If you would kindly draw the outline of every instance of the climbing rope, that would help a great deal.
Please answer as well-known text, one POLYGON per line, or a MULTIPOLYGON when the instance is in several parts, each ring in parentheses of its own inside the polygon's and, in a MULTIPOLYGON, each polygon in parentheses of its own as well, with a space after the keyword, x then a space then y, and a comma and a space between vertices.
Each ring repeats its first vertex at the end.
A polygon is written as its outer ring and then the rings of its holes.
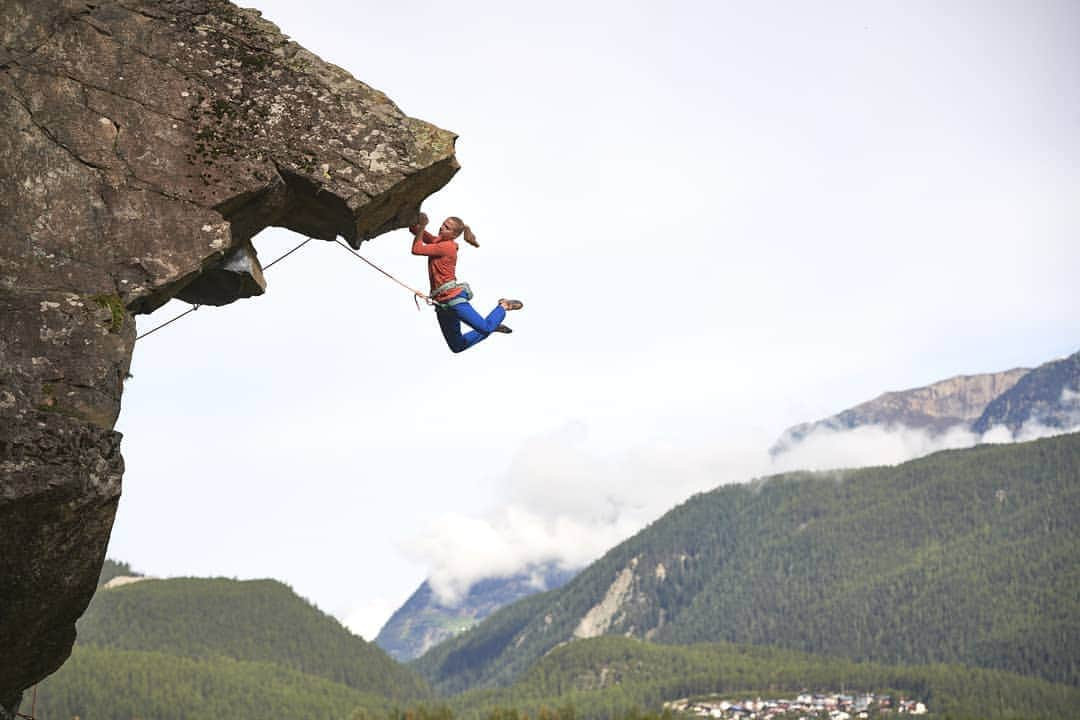
POLYGON ((308 236, 303 242, 263 267, 263 271, 269 270, 274 265, 283 260, 304 246, 314 238, 308 236))
MULTIPOLYGON (((335 239, 336 243, 353 255, 396 283, 413 293, 414 302, 418 310, 420 309, 419 301, 422 299, 428 305, 438 304, 426 294, 408 285, 387 272, 377 265, 358 253, 339 239, 335 239)), ((189 309, 167 321, 137 336, 136 340, 142 339, 180 319, 200 309, 202 305, 196 304, 189 309)), ((310 242, 314 238, 308 237, 301 243, 263 267, 264 272, 291 255, 310 242)))
POLYGON ((136 340, 139 340, 152 334, 187 315, 200 309, 201 305, 194 305, 194 306, 173 318, 159 325, 144 333, 137 335, 136 340))
POLYGON ((377 265, 358 253, 339 239, 335 239, 335 242, 347 251, 390 279, 401 286, 413 293, 415 302, 419 311, 419 299, 423 299, 427 305, 435 305, 435 301, 426 294, 406 284, 387 272, 377 265))
MULTIPOLYGON (((136 341, 144 338, 193 312, 197 311, 202 305, 196 304, 189 309, 167 321, 137 336, 136 341)), ((267 271, 274 265, 283 260, 301 248, 314 238, 308 237, 298 245, 266 265, 262 267, 263 272, 267 271)))
POLYGON ((17 712, 15 713, 15 717, 25 720, 35 720, 36 710, 37 685, 34 685, 33 692, 31 710, 29 715, 17 712))

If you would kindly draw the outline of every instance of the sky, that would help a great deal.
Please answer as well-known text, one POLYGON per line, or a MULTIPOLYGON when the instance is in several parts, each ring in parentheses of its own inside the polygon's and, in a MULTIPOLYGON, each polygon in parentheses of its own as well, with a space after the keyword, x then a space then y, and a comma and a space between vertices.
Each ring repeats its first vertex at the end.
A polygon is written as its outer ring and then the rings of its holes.
MULTIPOLYGON (((462 246, 457 276, 471 283, 483 313, 501 297, 520 297, 526 306, 506 319, 513 329, 457 356, 448 352, 431 310, 417 311, 410 294, 329 242, 315 242, 268 271, 265 296, 202 310, 137 343, 119 422, 127 473, 108 555, 150 575, 278 578, 367 639, 427 576, 449 598, 483 575, 513 572, 529 561, 588 562, 695 492, 777 471, 766 451, 787 426, 824 417, 888 391, 917 387, 949 377, 1036 365, 1080 350, 1080 201, 1080 6, 1073 2, 562 2, 523 4, 478 1, 360 4, 326 0, 250 2, 298 43, 390 96, 403 111, 457 133, 461 172, 423 207, 435 223, 457 214, 475 229, 481 248, 462 246)), ((939 447, 925 438, 870 431, 817 444, 808 465, 896 463, 939 447)), ((423 286, 427 271, 403 229, 366 242, 361 253, 407 283, 423 286)), ((290 231, 269 228, 254 240, 264 264, 304 240, 290 231)), ((188 307, 176 300, 137 322, 143 332, 188 307)), ((951 446, 979 440, 956 435, 951 446)))

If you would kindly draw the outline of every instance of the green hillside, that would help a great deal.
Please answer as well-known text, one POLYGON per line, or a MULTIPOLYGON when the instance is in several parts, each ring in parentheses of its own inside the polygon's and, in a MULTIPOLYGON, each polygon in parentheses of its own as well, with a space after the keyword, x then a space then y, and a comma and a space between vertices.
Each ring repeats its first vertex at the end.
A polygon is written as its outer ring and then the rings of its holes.
POLYGON ((443 693, 509 684, 554 647, 580 634, 619 634, 671 643, 719 641, 767 645, 858 660, 894 663, 955 663, 1007 670, 1074 685, 1080 684, 1080 493, 1080 434, 1029 443, 944 452, 897 466, 817 474, 792 474, 718 489, 692 498, 607 554, 563 588, 506 607, 470 631, 429 651, 414 665, 443 693))
POLYGON ((36 709, 37 720, 66 720, 70 718, 151 718, 171 720, 213 716, 242 720, 259 720, 270 717, 299 717, 315 720, 423 720, 541 718, 552 720, 610 720, 658 714, 666 701, 707 693, 758 696, 790 696, 806 688, 823 691, 876 691, 926 700, 933 717, 998 719, 1071 717, 1080 706, 1080 689, 996 671, 950 666, 893 666, 845 661, 772 648, 716 644, 684 646, 659 645, 625 638, 609 637, 574 642, 553 650, 510 688, 471 691, 434 706, 412 706, 405 711, 388 699, 268 663, 237 661, 229 658, 191 659, 161 653, 78 646, 67 664, 39 688, 36 709))
MULTIPOLYGON (((272 663, 240 661, 221 657, 196 660, 157 652, 132 651, 77 645, 66 665, 39 686, 35 714, 36 720, 69 720, 74 717, 98 720, 113 718, 153 718, 157 720, 184 720, 215 717, 233 720, 265 720, 269 718, 304 718, 308 720, 344 720, 360 710, 386 717, 392 708, 390 700, 317 677, 300 673, 272 663)), ((29 694, 24 699, 22 711, 29 714, 31 701, 29 694)))
POLYGON ((272 580, 240 581, 224 579, 176 579, 168 580, 149 580, 98 592, 78 624, 78 646, 156 652, 192 659, 229 658, 234 660, 269 663, 304 674, 320 677, 354 690, 372 693, 401 702, 420 700, 431 693, 424 681, 413 671, 393 661, 382 650, 352 634, 336 621, 293 593, 286 585, 272 580))
POLYGON ((1080 712, 1080 689, 1004 672, 953 666, 893 666, 808 655, 794 651, 723 643, 686 646, 661 645, 620 637, 606 637, 573 642, 555 649, 527 671, 511 688, 475 690, 447 700, 449 708, 460 717, 488 717, 496 708, 511 708, 537 715, 543 707, 555 710, 571 707, 579 717, 611 718, 632 716, 636 712, 658 712, 666 701, 708 693, 726 693, 779 697, 796 695, 802 689, 859 692, 879 691, 925 700, 934 717, 967 718, 1002 718, 1071 717, 1080 712))

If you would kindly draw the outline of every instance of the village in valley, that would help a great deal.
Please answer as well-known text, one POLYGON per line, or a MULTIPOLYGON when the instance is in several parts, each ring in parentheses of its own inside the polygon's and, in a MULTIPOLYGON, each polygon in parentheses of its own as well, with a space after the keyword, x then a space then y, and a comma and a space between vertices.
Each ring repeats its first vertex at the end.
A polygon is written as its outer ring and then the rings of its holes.
POLYGON ((759 698, 738 700, 717 696, 695 699, 683 699, 665 703, 665 708, 677 712, 700 717, 728 720, 785 720, 789 719, 808 720, 822 718, 837 720, 867 719, 895 714, 914 715, 923 715, 928 712, 925 703, 905 698, 894 700, 891 696, 866 693, 854 695, 840 693, 812 694, 804 691, 793 699, 765 699, 759 698))

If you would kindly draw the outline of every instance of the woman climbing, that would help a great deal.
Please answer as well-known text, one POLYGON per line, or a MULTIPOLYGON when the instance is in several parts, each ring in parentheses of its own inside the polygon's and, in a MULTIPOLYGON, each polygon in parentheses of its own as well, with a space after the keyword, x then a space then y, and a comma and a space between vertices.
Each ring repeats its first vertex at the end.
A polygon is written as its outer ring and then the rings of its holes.
POLYGON ((437 237, 425 231, 428 221, 426 214, 420 213, 417 223, 409 228, 413 235, 412 254, 426 256, 428 260, 428 271, 431 288, 430 297, 435 303, 436 314, 444 337, 452 352, 458 353, 476 344, 493 332, 510 333, 512 329, 502 324, 507 311, 521 309, 524 305, 520 300, 502 299, 486 317, 482 317, 468 302, 474 297, 468 284, 456 280, 456 267, 458 248, 456 238, 464 233, 465 241, 475 247, 480 247, 471 229, 458 217, 448 217, 441 226, 437 237), (461 323, 468 325, 472 330, 462 335, 461 323))

